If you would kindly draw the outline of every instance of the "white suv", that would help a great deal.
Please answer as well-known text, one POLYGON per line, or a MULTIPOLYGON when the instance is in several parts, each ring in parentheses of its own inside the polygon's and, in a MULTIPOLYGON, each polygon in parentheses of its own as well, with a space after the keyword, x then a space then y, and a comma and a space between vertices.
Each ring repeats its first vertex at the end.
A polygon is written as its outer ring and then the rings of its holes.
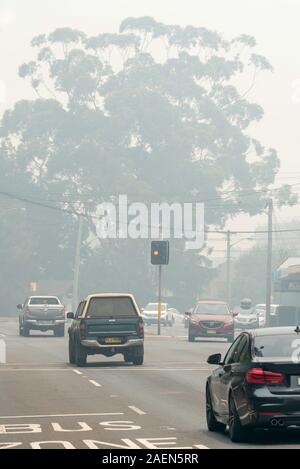
MULTIPOLYGON (((142 311, 142 317, 146 325, 158 324, 158 303, 148 303, 146 307, 142 311)), ((174 315, 174 309, 167 303, 161 303, 161 323, 165 326, 173 326, 175 320, 174 315)))

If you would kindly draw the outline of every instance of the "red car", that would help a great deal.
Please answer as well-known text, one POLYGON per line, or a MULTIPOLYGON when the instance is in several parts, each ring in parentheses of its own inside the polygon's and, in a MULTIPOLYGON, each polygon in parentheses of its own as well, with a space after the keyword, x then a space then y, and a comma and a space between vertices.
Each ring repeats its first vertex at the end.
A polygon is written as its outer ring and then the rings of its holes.
POLYGON ((188 336, 189 342, 194 342, 197 337, 211 337, 226 338, 231 344, 234 340, 234 316, 225 302, 219 301, 199 301, 192 312, 186 313, 189 317, 189 331, 188 336))

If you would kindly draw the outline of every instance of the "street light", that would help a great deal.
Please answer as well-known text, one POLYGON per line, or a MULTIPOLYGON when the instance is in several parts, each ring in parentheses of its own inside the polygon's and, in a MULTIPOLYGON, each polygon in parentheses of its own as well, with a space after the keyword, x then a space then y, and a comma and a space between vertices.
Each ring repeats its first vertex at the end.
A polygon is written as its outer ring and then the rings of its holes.
POLYGON ((231 243, 231 233, 229 230, 227 233, 227 263, 226 284, 226 295, 227 303, 231 308, 231 249, 236 245, 244 241, 253 241, 253 238, 242 238, 233 243, 231 243))

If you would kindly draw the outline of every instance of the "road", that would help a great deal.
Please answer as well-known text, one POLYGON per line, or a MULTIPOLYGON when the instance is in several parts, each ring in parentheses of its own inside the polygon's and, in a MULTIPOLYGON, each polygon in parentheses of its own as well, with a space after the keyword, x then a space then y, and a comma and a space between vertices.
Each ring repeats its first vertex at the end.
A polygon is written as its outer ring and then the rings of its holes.
POLYGON ((298 448, 300 443, 300 431, 289 431, 279 435, 260 431, 249 444, 238 445, 231 443, 227 435, 209 433, 206 428, 205 417, 205 384, 210 368, 206 361, 208 355, 219 352, 224 354, 229 345, 223 341, 215 342, 211 341, 188 343, 185 329, 180 325, 164 329, 162 338, 155 337, 155 327, 148 328, 145 346, 145 363, 142 368, 126 364, 119 358, 90 357, 86 368, 75 368, 68 364, 67 347, 67 338, 57 338, 37 333, 28 338, 18 337, 17 332, 17 321, 0 319, 0 346, 6 344, 6 363, 0 365, 0 448, 119 448, 197 448, 201 449, 226 448, 298 448))

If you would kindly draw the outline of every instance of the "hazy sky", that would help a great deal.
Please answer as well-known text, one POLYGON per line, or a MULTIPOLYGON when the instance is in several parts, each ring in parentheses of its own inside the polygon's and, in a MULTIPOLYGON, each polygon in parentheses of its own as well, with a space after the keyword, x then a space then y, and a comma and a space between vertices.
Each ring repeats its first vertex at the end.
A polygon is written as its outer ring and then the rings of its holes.
MULTIPOLYGON (((152 16, 159 21, 184 25, 191 24, 219 30, 228 38, 243 33, 254 35, 258 43, 257 51, 266 56, 275 68, 274 74, 262 74, 250 98, 262 105, 265 110, 264 120, 255 130, 255 135, 265 144, 276 148, 282 163, 282 168, 277 183, 288 182, 295 183, 300 182, 300 162, 298 157, 300 144, 299 118, 300 114, 300 29, 299 25, 300 13, 300 0, 46 0, 0 0, 0 52, 1 56, 0 73, 0 112, 20 98, 29 98, 34 97, 28 85, 22 80, 18 78, 17 71, 20 64, 31 59, 30 41, 33 36, 61 27, 67 26, 83 30, 88 34, 117 31, 121 21, 127 16, 152 16)), ((243 220, 244 226, 253 226, 253 221, 243 220)))

